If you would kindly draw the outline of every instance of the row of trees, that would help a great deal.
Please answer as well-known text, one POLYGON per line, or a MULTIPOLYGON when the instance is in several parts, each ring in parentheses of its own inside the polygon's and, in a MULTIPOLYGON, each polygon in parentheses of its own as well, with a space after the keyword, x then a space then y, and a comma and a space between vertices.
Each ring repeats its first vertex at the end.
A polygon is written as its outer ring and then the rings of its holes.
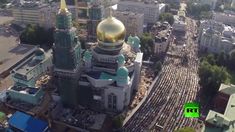
POLYGON ((202 60, 207 60, 210 64, 215 65, 226 67, 228 69, 232 71, 235 71, 235 50, 233 50, 228 54, 224 53, 226 52, 222 52, 219 54, 210 54, 204 57, 202 57, 202 60))
POLYGON ((191 2, 190 0, 188 3, 187 1, 187 7, 186 9, 187 13, 195 18, 200 20, 201 19, 210 19, 212 18, 212 14, 211 7, 208 5, 203 5, 191 2))
POLYGON ((235 50, 228 54, 228 55, 223 52, 222 52, 218 55, 216 55, 210 54, 206 56, 201 58, 201 62, 200 66, 199 71, 200 82, 199 82, 203 89, 202 90, 204 94, 208 97, 213 97, 216 93, 218 90, 221 83, 230 83, 231 77, 232 76, 228 73, 228 69, 232 72, 234 72, 235 70, 235 50))
POLYGON ((21 34, 20 37, 21 43, 36 45, 45 46, 49 48, 51 47, 54 42, 54 35, 53 37, 54 32, 54 28, 47 29, 43 29, 45 28, 38 26, 40 25, 31 25, 29 24, 21 34))
POLYGON ((216 93, 218 90, 221 83, 223 83, 228 82, 228 81, 230 78, 230 76, 226 69, 227 68, 216 66, 218 65, 213 65, 209 63, 210 62, 204 60, 204 61, 201 62, 199 70, 200 82, 199 82, 203 89, 202 89, 204 94, 209 97, 213 97, 216 93))

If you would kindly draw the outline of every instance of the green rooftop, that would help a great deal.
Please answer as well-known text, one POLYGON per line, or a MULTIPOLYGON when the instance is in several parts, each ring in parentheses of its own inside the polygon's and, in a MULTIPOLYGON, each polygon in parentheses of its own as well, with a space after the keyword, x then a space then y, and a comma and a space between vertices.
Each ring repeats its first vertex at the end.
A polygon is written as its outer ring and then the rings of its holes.
POLYGON ((1 112, 0 113, 0 123, 2 123, 6 118, 6 117, 5 113, 1 112))
POLYGON ((101 79, 107 80, 112 79, 112 80, 116 77, 114 76, 113 76, 107 73, 103 72, 102 72, 100 76, 100 80, 101 79))

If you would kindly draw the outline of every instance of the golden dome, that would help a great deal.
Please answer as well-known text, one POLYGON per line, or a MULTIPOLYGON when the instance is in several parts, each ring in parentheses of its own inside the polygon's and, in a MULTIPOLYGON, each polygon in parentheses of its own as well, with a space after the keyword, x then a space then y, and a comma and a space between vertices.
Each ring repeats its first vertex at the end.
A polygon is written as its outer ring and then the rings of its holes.
POLYGON ((100 41, 106 43, 113 43, 117 42, 124 41, 126 33, 126 30, 124 24, 120 21, 114 17, 110 16, 109 17, 100 22, 97 27, 97 37, 98 41, 100 41))

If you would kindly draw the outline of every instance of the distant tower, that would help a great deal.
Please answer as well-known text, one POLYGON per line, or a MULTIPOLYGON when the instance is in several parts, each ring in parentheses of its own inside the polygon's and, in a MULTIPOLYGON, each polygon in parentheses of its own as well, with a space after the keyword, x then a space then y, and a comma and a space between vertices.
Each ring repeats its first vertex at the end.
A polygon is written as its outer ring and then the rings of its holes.
POLYGON ((68 10, 66 6, 65 0, 61 0, 61 3, 59 11, 56 17, 56 22, 55 39, 55 43, 53 47, 53 57, 54 71, 54 75, 57 81, 56 84, 63 103, 67 105, 76 105, 78 100, 77 98, 78 96, 78 86, 79 70, 81 59, 81 48, 80 44, 76 35, 76 28, 72 27, 72 16, 70 12, 68 10))

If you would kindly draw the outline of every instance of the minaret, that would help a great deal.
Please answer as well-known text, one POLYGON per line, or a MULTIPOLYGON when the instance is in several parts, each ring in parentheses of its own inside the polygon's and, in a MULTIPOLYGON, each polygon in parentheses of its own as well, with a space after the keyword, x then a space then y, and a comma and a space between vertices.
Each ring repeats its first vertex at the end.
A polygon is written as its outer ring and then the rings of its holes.
POLYGON ((55 75, 57 81, 56 84, 63 103, 67 105, 75 105, 77 102, 77 93, 78 81, 79 69, 81 61, 81 48, 79 40, 78 42, 78 38, 76 35, 76 28, 72 27, 72 16, 70 12, 68 10, 66 5, 65 0, 61 0, 60 7, 56 17, 56 27, 55 34, 54 39, 55 37, 55 42, 53 46, 53 55, 54 73, 54 77, 55 75))
POLYGON ((78 37, 77 37, 75 32, 76 30, 76 28, 72 27, 72 21, 71 14, 68 10, 66 6, 65 0, 61 0, 61 3, 59 11, 56 18, 56 25, 55 36, 54 54, 53 59, 54 57, 54 62, 55 68, 67 70, 76 71, 80 62, 81 55, 80 51, 81 49, 80 44, 78 41, 78 37))

